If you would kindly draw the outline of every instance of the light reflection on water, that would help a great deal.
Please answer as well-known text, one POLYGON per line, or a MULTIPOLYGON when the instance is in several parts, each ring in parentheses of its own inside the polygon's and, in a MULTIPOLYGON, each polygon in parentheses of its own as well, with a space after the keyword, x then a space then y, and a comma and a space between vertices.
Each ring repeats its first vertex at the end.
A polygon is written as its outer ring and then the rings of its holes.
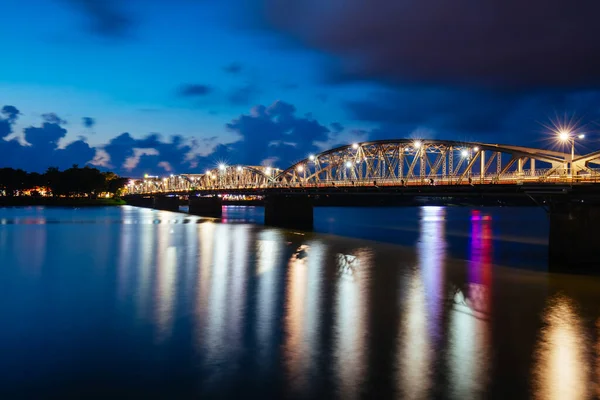
MULTIPOLYGON (((164 398, 391 398, 538 398, 543 399, 588 398, 598 393, 600 354, 600 283, 597 278, 563 276, 498 267, 493 261, 499 250, 494 234, 497 223, 506 225, 506 215, 483 209, 456 212, 450 208, 426 207, 418 209, 419 231, 410 247, 310 233, 300 233, 246 224, 228 224, 167 212, 126 207, 88 210, 0 209, 0 218, 8 222, 0 228, 0 398, 79 395, 117 396, 123 393, 164 398), (470 233, 462 259, 451 256, 448 225, 459 217, 470 233)), ((360 218, 369 220, 368 209, 360 218)))

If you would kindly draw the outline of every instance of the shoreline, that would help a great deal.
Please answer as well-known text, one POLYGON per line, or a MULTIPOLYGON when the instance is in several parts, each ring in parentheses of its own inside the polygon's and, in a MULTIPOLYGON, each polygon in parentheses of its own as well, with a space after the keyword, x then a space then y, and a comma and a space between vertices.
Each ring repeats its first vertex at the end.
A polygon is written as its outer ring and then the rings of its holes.
POLYGON ((121 199, 110 199, 102 198, 98 199, 80 198, 63 198, 41 197, 17 196, 15 197, 0 197, 0 207, 19 207, 36 206, 59 207, 93 207, 116 206, 126 205, 125 201, 121 199))

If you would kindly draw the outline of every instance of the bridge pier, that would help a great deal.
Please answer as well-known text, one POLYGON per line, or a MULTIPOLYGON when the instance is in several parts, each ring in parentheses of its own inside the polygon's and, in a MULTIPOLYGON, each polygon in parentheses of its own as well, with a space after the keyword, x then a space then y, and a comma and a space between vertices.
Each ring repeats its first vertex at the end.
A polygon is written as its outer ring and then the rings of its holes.
POLYGON ((135 196, 136 197, 132 197, 126 198, 126 203, 129 205, 138 207, 153 208, 154 206, 154 199, 153 197, 149 197, 135 196))
POLYGON ((222 216, 222 201, 221 197, 216 196, 206 197, 202 197, 190 196, 189 201, 189 213, 201 216, 219 218, 222 216))
POLYGON ((296 196, 274 195, 269 195, 265 197, 265 225, 287 228, 306 230, 313 230, 313 207, 312 200, 308 195, 296 196))
POLYGON ((550 208, 549 259, 550 270, 554 272, 573 272, 600 273, 600 245, 596 233, 600 224, 600 204, 593 202, 588 203, 579 201, 571 202, 565 201, 551 203, 550 208))
POLYGON ((179 198, 176 196, 155 196, 154 201, 153 208, 160 210, 173 211, 179 211, 179 198))

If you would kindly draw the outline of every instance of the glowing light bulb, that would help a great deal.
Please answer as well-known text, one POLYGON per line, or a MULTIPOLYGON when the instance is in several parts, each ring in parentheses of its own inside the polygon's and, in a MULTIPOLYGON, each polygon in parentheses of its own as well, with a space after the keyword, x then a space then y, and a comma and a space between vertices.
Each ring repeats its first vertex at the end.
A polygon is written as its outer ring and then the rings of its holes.
POLYGON ((358 143, 353 143, 352 146, 353 149, 358 149, 359 146, 358 143))
POLYGON ((417 149, 421 147, 422 144, 421 141, 415 141, 413 145, 415 149, 416 147, 417 149))

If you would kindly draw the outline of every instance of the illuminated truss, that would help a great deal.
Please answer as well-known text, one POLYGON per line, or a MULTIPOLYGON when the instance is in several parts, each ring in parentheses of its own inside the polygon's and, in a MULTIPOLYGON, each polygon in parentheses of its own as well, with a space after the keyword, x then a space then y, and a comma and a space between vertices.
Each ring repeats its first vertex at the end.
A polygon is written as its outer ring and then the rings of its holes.
POLYGON ((222 165, 203 174, 174 175, 164 178, 152 177, 131 181, 127 188, 128 193, 180 192, 194 190, 233 189, 245 189, 277 187, 297 187, 389 185, 408 185, 511 184, 525 182, 561 182, 567 179, 600 178, 599 172, 591 168, 589 164, 600 164, 600 151, 571 159, 571 155, 562 152, 517 146, 456 141, 400 139, 365 142, 344 146, 313 155, 283 170, 260 166, 230 166, 222 165))
POLYGON ((565 173, 565 153, 523 147, 434 140, 411 140, 406 139, 368 142, 340 147, 312 156, 293 165, 284 171, 276 178, 277 182, 290 184, 299 183, 308 185, 324 183, 349 183, 360 184, 369 182, 411 184, 440 184, 447 183, 460 184, 468 181, 482 183, 492 183, 526 177, 544 178, 565 173), (543 164, 543 168, 536 168, 536 160, 543 164))

